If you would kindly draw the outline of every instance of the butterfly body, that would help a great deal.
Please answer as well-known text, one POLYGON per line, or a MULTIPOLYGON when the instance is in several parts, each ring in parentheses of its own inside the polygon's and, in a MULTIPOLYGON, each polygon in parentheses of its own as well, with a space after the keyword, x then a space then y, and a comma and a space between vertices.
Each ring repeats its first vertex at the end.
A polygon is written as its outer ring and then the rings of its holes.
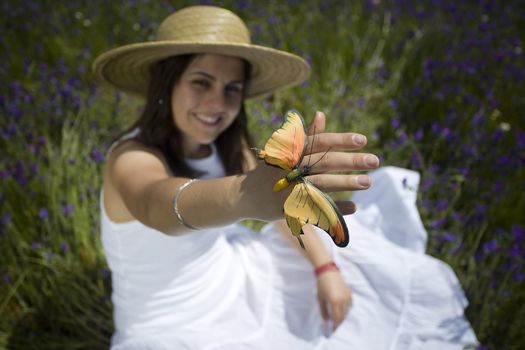
POLYGON ((283 209, 285 218, 292 233, 299 241, 304 249, 304 245, 299 235, 303 233, 302 227, 307 224, 312 224, 320 228, 330 235, 335 244, 341 247, 347 246, 349 240, 348 231, 341 214, 331 198, 312 184, 306 177, 310 172, 311 166, 300 166, 308 145, 304 120, 298 111, 290 110, 285 114, 285 118, 281 127, 275 131, 265 145, 264 150, 257 150, 257 156, 268 164, 279 167, 287 172, 286 176, 278 181, 273 187, 273 191, 279 191, 296 182, 290 194, 286 200, 283 209))
POLYGON ((310 167, 306 166, 302 167, 298 167, 293 169, 283 178, 277 181, 273 188, 273 191, 276 192, 280 191, 289 186, 290 184, 291 183, 299 178, 306 176, 310 173, 310 167))

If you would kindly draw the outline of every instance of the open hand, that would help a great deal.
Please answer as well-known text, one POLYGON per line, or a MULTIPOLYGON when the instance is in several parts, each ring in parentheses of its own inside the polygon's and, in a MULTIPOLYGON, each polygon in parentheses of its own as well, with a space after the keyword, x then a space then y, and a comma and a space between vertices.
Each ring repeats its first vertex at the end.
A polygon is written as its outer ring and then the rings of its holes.
MULTIPOLYGON (((315 117, 309 129, 309 135, 308 145, 301 166, 309 166, 311 175, 307 176, 314 185, 325 192, 363 190, 368 188, 371 184, 369 176, 365 174, 330 174, 330 172, 343 171, 370 170, 379 167, 379 160, 374 154, 349 152, 347 150, 358 150, 366 145, 366 137, 356 133, 325 133, 326 116, 321 112, 317 112, 315 117)), ((268 165, 263 162, 259 162, 256 168, 246 174, 241 186, 241 194, 243 202, 244 217, 258 219, 266 221, 272 221, 282 217, 282 210, 284 202, 290 192, 292 186, 280 192, 273 192, 272 188, 276 181, 283 177, 285 173, 282 169, 268 165)), ((355 211, 355 206, 349 200, 337 203, 344 215, 355 211)))

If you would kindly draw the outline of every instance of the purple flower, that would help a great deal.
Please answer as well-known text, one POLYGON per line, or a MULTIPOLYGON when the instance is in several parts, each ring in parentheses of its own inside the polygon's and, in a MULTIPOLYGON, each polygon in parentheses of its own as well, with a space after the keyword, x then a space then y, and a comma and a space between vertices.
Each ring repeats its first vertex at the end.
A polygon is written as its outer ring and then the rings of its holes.
POLYGON ((474 212, 472 216, 473 220, 478 221, 482 221, 486 218, 487 206, 488 205, 477 203, 476 204, 474 208, 474 212))
POLYGON ((38 147, 34 144, 27 144, 27 149, 30 153, 34 155, 35 153, 36 155, 38 151, 38 147))
POLYGON ((483 260, 484 256, 483 252, 480 250, 478 250, 475 254, 475 261, 479 263, 480 262, 483 260))
POLYGON ((420 169, 422 165, 421 161, 421 157, 419 153, 415 151, 411 153, 411 163, 415 170, 416 169, 420 169))
POLYGON ((5 130, 2 131, 2 136, 4 140, 8 140, 10 139, 18 133, 18 129, 16 125, 12 122, 10 122, 5 129, 5 130))
POLYGON ((1 218, 0 221, 0 236, 4 235, 5 229, 9 224, 11 221, 11 217, 9 213, 4 213, 1 218))
POLYGON ((429 227, 432 229, 438 229, 444 226, 445 225, 447 220, 444 218, 440 219, 438 219, 434 220, 429 223, 429 227))
POLYGON ((504 191, 506 183, 504 181, 500 180, 498 181, 496 181, 493 185, 492 183, 491 189, 494 193, 498 194, 504 191))
POLYGON ((415 132, 413 137, 415 141, 419 141, 423 139, 424 135, 424 133, 423 128, 420 128, 415 131, 417 132, 415 132))
POLYGON ((523 226, 519 225, 512 225, 511 230, 512 235, 513 235, 516 240, 516 241, 521 242, 525 239, 525 229, 523 226))
POLYGON ((396 116, 397 117, 392 118, 391 122, 391 126, 393 129, 397 129, 399 128, 401 124, 401 120, 400 118, 396 116))
POLYGON ((452 221, 453 220, 461 223, 463 222, 465 218, 465 214, 464 214, 460 212, 453 211, 451 214, 452 221))
POLYGON ((90 158, 97 163, 102 163, 105 159, 104 154, 99 151, 100 150, 93 149, 90 153, 90 158))
POLYGON ((513 274, 513 281, 518 282, 522 282, 525 278, 525 276, 523 272, 522 271, 518 271, 513 274))
POLYGON ((388 102, 389 107, 395 110, 397 109, 398 105, 397 101, 393 99, 390 99, 388 102))
POLYGON ((451 242, 457 240, 457 236, 454 233, 450 232, 447 231, 443 236, 443 239, 447 242, 451 242))
MULTIPOLYGON (((311 55, 309 54, 305 54, 303 57, 307 62, 310 65, 312 65, 313 61, 311 55)), ((259 28, 260 30, 260 25, 259 28)))
POLYGON ((62 212, 65 216, 69 216, 74 210, 74 205, 70 203, 65 203, 67 204, 62 204, 62 212))
POLYGON ((445 127, 442 129, 441 136, 444 138, 448 141, 455 137, 455 132, 451 130, 447 127, 445 127))
POLYGON ((465 166, 460 166, 458 169, 459 174, 460 174, 466 177, 469 175, 469 168, 465 166))
POLYGON ((513 243, 509 249, 508 247, 507 254, 511 257, 519 258, 520 257, 525 258, 525 248, 522 247, 521 248, 519 244, 515 243, 514 244, 513 243))
POLYGON ((50 252, 52 251, 46 250, 45 255, 46 260, 50 260, 54 258, 54 253, 50 252))
POLYGON ((11 172, 12 177, 23 187, 27 184, 27 181, 22 163, 19 160, 15 165, 11 172))
POLYGON ((66 242, 61 242, 60 247, 60 251, 64 253, 68 251, 69 251, 70 248, 68 243, 66 242))
POLYGON ((282 123, 283 119, 283 116, 279 115, 274 115, 276 116, 272 117, 271 122, 272 125, 279 123, 282 123))
POLYGON ((499 250, 499 244, 497 240, 497 239, 494 238, 490 240, 485 242, 483 245, 483 252, 487 254, 493 253, 499 250))
POLYGON ((399 134, 398 139, 398 144, 400 145, 404 144, 407 141, 408 137, 405 131, 401 131, 399 134))
POLYGON ((421 187, 421 191, 425 191, 429 189, 434 184, 434 180, 430 177, 426 177, 422 182, 421 187))
POLYGON ((6 272, 5 271, 2 275, 2 278, 4 282, 8 283, 10 281, 10 277, 8 273, 6 272))
POLYGON ((38 215, 40 219, 47 220, 49 217, 49 213, 47 209, 45 208, 41 208, 39 211, 38 215))
POLYGON ((31 174, 35 175, 38 174, 38 169, 39 171, 38 164, 31 164, 29 169, 31 173, 31 174))
POLYGON ((436 204, 436 209, 440 211, 442 211, 446 209, 448 205, 448 201, 445 199, 440 199, 436 204))
POLYGON ((477 156, 477 149, 475 146, 471 145, 463 145, 462 149, 462 153, 463 151, 465 157, 473 157, 477 156))
POLYGON ((1 218, 0 221, 2 227, 8 226, 11 221, 11 215, 8 213, 3 213, 1 218))
POLYGON ((434 68, 434 61, 431 59, 426 59, 423 63, 423 74, 424 78, 428 79, 429 78, 432 76, 432 72, 434 68))
POLYGON ((361 97, 357 100, 357 106, 361 109, 362 109, 366 106, 366 102, 365 98, 361 97))
POLYGON ((525 133, 521 131, 517 131, 516 134, 516 147, 521 150, 525 149, 525 133))
POLYGON ((443 128, 442 127, 438 122, 433 121, 431 124, 431 132, 434 134, 439 134, 441 133, 443 128))

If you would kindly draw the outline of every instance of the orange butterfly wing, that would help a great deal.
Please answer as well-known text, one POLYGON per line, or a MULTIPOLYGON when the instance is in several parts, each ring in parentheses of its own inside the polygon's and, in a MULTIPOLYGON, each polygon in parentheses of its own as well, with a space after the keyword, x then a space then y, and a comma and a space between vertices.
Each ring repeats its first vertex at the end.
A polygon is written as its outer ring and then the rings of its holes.
POLYGON ((320 228, 329 234, 336 245, 340 247, 346 247, 349 242, 349 236, 347 227, 339 210, 331 198, 303 177, 302 181, 296 184, 284 204, 284 215, 288 225, 293 235, 299 238, 302 233, 302 227, 307 224, 312 224, 320 228))
POLYGON ((296 167, 302 159, 304 151, 307 145, 307 141, 304 121, 301 115, 296 110, 290 110, 285 115, 285 119, 281 127, 275 131, 265 145, 263 150, 258 153, 258 157, 264 159, 266 163, 277 166, 289 172, 296 167))

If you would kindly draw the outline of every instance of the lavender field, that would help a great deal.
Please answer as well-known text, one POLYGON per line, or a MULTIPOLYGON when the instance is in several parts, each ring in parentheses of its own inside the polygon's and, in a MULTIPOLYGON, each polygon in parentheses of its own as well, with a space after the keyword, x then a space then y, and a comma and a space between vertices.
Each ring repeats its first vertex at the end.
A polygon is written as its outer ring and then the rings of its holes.
MULTIPOLYGON (((330 130, 358 131, 369 136, 368 150, 379 155, 385 165, 408 167, 422 174, 417 203, 429 234, 428 253, 449 263, 459 277, 470 303, 466 313, 481 343, 479 349, 525 349, 525 1, 390 0, 328 1, 224 1, 199 2, 224 6, 240 14, 248 22, 254 42, 296 52, 313 64, 311 79, 294 89, 248 103, 252 131, 259 144, 268 137, 288 108, 297 108, 309 119, 317 109, 327 112, 330 130)), ((153 38, 158 21, 179 7, 199 3, 187 1, 114 1, 92 0, 49 1, 7 0, 0 2, 1 49, 0 74, 0 349, 107 349, 112 332, 110 278, 100 244, 98 217, 99 191, 105 150, 113 136, 137 117, 142 102, 94 82, 90 67, 96 55, 117 45, 153 38)))

